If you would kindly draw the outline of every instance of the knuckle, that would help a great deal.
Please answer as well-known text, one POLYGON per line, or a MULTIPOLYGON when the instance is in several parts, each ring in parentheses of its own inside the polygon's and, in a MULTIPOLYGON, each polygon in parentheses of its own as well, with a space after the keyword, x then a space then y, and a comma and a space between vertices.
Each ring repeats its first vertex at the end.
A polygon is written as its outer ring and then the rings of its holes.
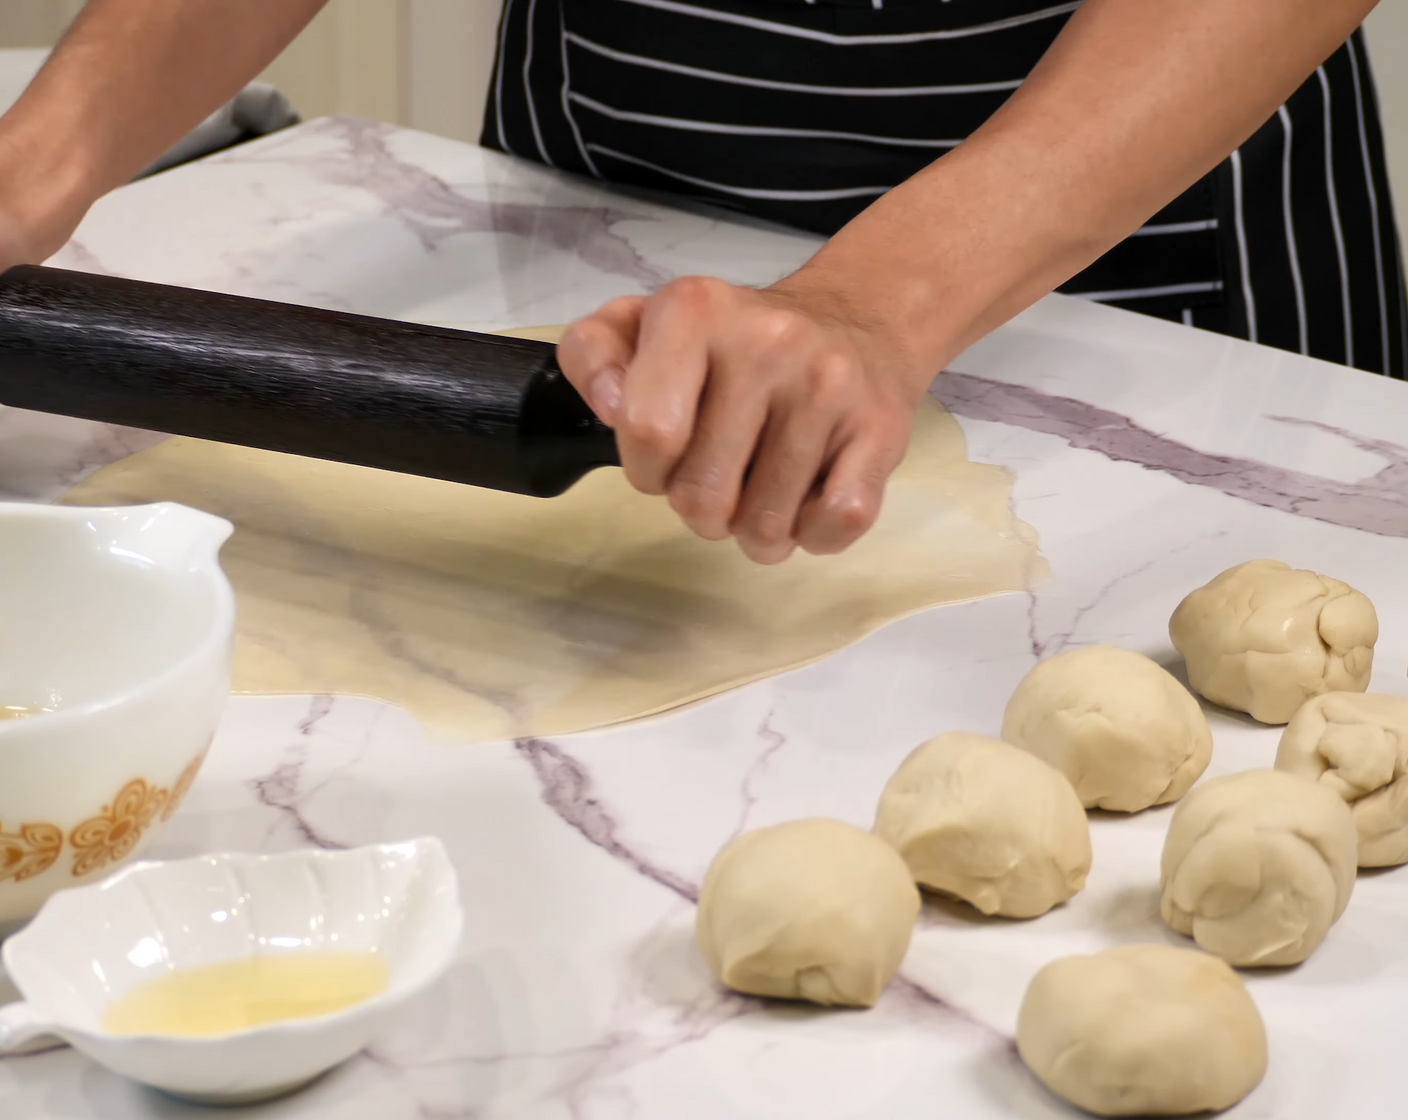
POLYGON ((859 376, 859 363, 847 354, 833 350, 818 356, 808 369, 808 388, 811 399, 819 404, 838 404, 849 395, 859 376))
POLYGON ((711 540, 725 539, 728 535, 728 505, 726 497, 717 484, 687 478, 671 482, 668 497, 670 506, 697 534, 711 540))
POLYGON ((812 328, 810 320, 801 312, 788 308, 775 307, 763 309, 754 315, 750 324, 751 343, 757 348, 766 351, 784 351, 798 347, 812 328))
POLYGON ((620 318, 633 315, 638 312, 645 301, 645 296, 632 295, 615 297, 602 305, 597 314, 609 318, 620 318))
POLYGON ((618 433, 645 454, 658 458, 671 459, 682 451, 688 435, 683 425, 669 418, 652 413, 629 412, 618 425, 618 433))
POLYGON ((559 338, 557 344, 559 351, 565 348, 580 346, 582 342, 589 338, 596 327, 597 321, 594 316, 588 316, 574 321, 567 326, 559 338))
POLYGON ((848 543, 866 531, 874 524, 879 512, 879 502, 871 493, 843 495, 828 505, 827 519, 833 531, 848 543))
POLYGON ((711 468, 700 469, 685 463, 676 473, 671 482, 672 494, 678 495, 681 502, 693 508, 698 508, 720 499, 724 491, 723 478, 718 470, 711 468))
POLYGON ((655 297, 663 303, 676 305, 692 311, 702 312, 712 307, 728 284, 714 278, 701 276, 688 276, 675 279, 664 286, 655 297))
POLYGON ((789 545, 792 541, 793 524, 791 519, 776 510, 760 510, 749 513, 739 533, 750 543, 768 553, 772 553, 789 545))
POLYGON ((568 327, 557 344, 557 357, 565 373, 581 372, 591 365, 596 357, 611 346, 614 333, 606 323, 594 317, 589 317, 575 322, 568 327))

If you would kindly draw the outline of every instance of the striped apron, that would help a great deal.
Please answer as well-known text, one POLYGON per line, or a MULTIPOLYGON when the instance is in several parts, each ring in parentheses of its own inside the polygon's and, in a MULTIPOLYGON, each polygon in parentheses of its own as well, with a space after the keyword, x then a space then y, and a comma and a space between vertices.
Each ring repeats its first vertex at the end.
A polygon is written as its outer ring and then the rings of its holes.
MULTIPOLYGON (((506 0, 482 141, 486 146, 600 179, 687 194, 798 228, 830 235, 880 195, 959 143, 999 107, 1044 53, 1079 3, 1019 0, 506 0)), ((1356 33, 1234 155, 1062 288, 1064 292, 1395 377, 1408 374, 1408 313, 1376 100, 1361 33, 1356 33)))

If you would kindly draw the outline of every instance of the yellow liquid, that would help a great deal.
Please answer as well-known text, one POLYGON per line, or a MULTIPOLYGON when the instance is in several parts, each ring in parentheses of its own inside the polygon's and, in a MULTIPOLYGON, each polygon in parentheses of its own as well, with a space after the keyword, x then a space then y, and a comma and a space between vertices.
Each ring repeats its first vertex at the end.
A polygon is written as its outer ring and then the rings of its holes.
POLYGON ((103 1016, 104 1031, 121 1035, 152 1034, 197 1036, 222 1035, 278 1021, 317 1016, 340 1010, 375 996, 385 989, 389 978, 385 963, 374 953, 309 950, 236 960, 172 972, 139 987, 112 1004, 103 1016))
POLYGON ((0 720, 17 719, 49 712, 53 709, 38 707, 8 706, 0 706, 0 720))

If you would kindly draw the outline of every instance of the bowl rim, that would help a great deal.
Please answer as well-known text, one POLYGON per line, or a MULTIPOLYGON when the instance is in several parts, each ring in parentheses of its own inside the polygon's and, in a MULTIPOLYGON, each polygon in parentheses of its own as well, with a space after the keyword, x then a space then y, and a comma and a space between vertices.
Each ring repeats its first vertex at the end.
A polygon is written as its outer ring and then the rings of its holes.
POLYGON ((129 506, 61 506, 50 504, 22 502, 0 502, 0 522, 22 514, 40 520, 77 521, 94 514, 129 514, 139 510, 185 509, 210 519, 213 527, 225 526, 225 535, 215 547, 207 577, 214 593, 215 617, 201 638, 165 668, 137 683, 114 693, 17 720, 0 720, 0 752, 8 746, 8 739, 26 733, 37 725, 51 728, 117 709, 161 690, 187 670, 191 663, 208 658, 234 642, 236 599, 233 587, 220 562, 220 551, 236 527, 227 519, 178 502, 162 501, 133 504, 129 506))
MULTIPOLYGON (((389 982, 382 991, 348 1006, 318 1015, 284 1019, 219 1034, 195 1035, 156 1033, 117 1034, 44 1019, 52 1032, 64 1037, 78 1037, 103 1046, 151 1043, 207 1048, 262 1035, 303 1035, 316 1032, 335 1023, 367 1016, 407 1001, 438 981, 455 961, 463 934, 464 918, 457 873, 442 840, 435 836, 424 835, 403 840, 380 842, 342 849, 302 848, 270 853, 218 852, 172 860, 144 860, 127 865, 102 881, 57 892, 45 904, 64 895, 101 892, 130 876, 158 874, 167 867, 205 862, 243 863, 286 862, 313 859, 347 859, 399 848, 414 848, 422 859, 425 851, 442 862, 449 893, 449 921, 446 927, 444 952, 417 979, 397 985, 389 982)), ((0 961, 23 998, 28 1003, 12 959, 12 945, 25 942, 39 919, 0 944, 0 961)))

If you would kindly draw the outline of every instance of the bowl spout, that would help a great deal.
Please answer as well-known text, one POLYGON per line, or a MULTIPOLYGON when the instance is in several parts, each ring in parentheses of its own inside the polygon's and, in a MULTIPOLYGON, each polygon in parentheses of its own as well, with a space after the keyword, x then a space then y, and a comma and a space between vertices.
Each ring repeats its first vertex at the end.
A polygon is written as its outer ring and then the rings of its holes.
POLYGON ((110 548, 144 559, 159 568, 178 571, 200 571, 215 566, 220 549, 233 531, 232 523, 222 518, 173 502, 86 512, 96 516, 95 523, 108 536, 110 548))

